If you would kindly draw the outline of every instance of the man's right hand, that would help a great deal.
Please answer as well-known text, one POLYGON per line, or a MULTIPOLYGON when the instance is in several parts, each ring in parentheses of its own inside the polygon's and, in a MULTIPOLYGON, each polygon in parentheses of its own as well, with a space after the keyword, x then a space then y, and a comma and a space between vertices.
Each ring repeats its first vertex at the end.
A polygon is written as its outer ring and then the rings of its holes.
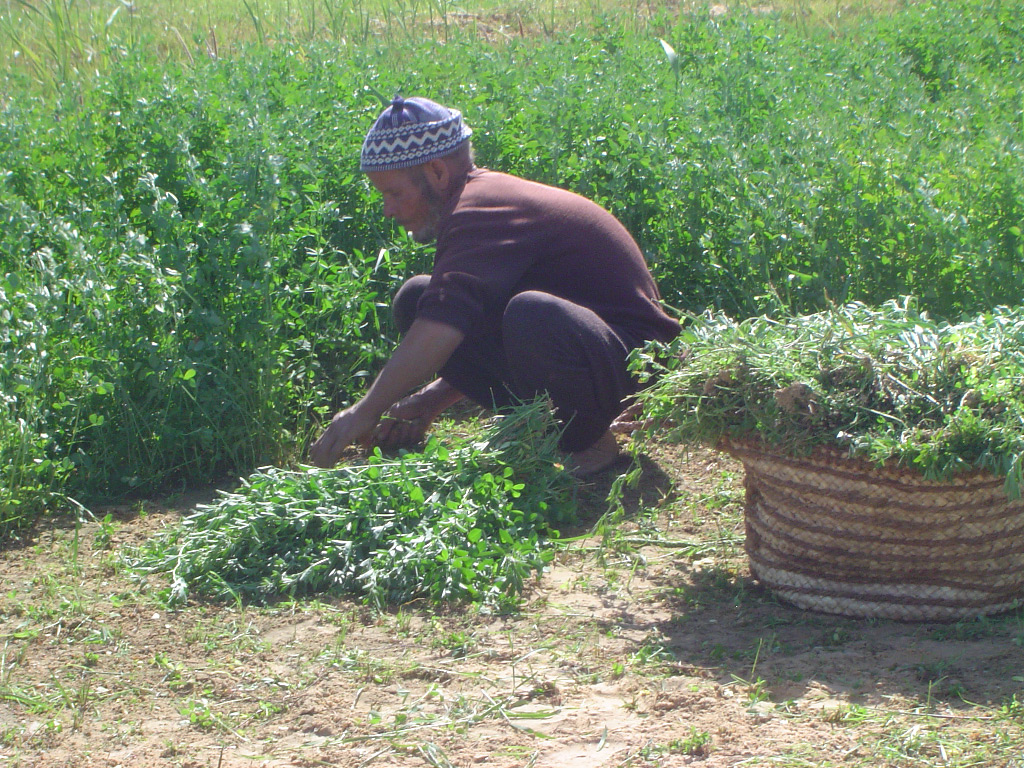
POLYGON ((309 458, 317 467, 326 468, 334 466, 341 457, 346 447, 357 442, 367 444, 379 420, 372 416, 367 416, 364 409, 353 406, 334 416, 329 426, 309 448, 309 458))
MULTIPOLYGON (((340 459, 346 447, 354 442, 369 443, 383 413, 398 404, 402 395, 438 371, 464 339, 464 333, 453 326, 430 320, 416 319, 365 395, 359 402, 336 415, 329 426, 309 450, 310 459, 319 467, 331 467, 340 459)), ((428 395, 422 399, 424 409, 439 406, 434 415, 450 403, 444 401, 454 393, 460 400, 462 395, 444 383, 442 379, 438 379, 412 397, 428 395)))
POLYGON ((369 444, 387 450, 412 447, 422 442, 435 416, 424 408, 422 402, 417 402, 414 395, 397 403, 385 412, 369 439, 369 444))
POLYGON ((399 401, 386 411, 370 437, 369 444, 387 450, 412 447, 422 443, 434 419, 449 406, 463 399, 463 395, 441 379, 437 379, 413 394, 399 401))

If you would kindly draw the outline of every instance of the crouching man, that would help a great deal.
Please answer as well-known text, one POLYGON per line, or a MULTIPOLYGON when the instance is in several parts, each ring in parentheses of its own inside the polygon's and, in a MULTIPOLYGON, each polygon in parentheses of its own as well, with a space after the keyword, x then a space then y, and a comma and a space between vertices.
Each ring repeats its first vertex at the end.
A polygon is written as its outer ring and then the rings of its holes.
POLYGON ((637 386, 627 370, 628 353, 648 340, 668 341, 679 332, 678 323, 664 312, 654 280, 634 239, 609 212, 577 194, 474 166, 469 129, 459 112, 424 98, 396 98, 380 115, 362 143, 361 168, 383 198, 383 213, 405 228, 416 241, 437 243, 432 274, 413 277, 397 291, 392 308, 402 340, 363 398, 338 414, 310 449, 310 459, 320 467, 334 466, 347 446, 354 443, 392 448, 418 443, 435 417, 466 396, 486 409, 499 409, 546 394, 563 429, 560 442, 568 467, 581 477, 593 474, 615 462, 619 449, 609 427, 637 386))

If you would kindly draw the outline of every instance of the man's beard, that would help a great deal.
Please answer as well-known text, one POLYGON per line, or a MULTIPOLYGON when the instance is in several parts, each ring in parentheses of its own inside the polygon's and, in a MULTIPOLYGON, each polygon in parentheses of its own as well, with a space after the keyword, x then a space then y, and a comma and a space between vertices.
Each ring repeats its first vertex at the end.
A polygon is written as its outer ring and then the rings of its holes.
POLYGON ((422 228, 409 232, 410 236, 415 242, 423 244, 431 243, 436 240, 438 232, 437 220, 433 220, 422 228))
POLYGON ((418 243, 431 243, 437 238, 441 213, 444 203, 444 198, 428 182, 422 168, 418 168, 413 178, 414 183, 418 186, 426 201, 429 212, 429 221, 418 230, 410 232, 411 237, 418 243))

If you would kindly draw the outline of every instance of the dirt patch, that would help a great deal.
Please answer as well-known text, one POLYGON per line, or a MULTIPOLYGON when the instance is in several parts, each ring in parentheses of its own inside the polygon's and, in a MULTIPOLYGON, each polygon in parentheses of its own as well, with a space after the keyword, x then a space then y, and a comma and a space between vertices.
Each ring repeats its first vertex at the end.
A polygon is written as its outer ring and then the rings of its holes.
POLYGON ((435 609, 414 603, 381 614, 348 599, 301 600, 269 607, 200 603, 169 612, 155 599, 161 583, 139 584, 122 568, 121 554, 189 510, 199 498, 111 512, 111 518, 71 528, 52 527, 0 554, 0 766, 164 766, 236 768, 240 766, 463 766, 585 768, 597 766, 1024 765, 1024 612, 953 624, 855 620, 810 613, 781 604, 750 579, 742 549, 742 470, 719 454, 662 446, 644 457, 644 482, 628 501, 623 518, 597 527, 611 476, 580 491, 588 516, 572 534, 583 537, 561 551, 553 568, 530 586, 526 605, 516 615, 491 615, 468 608, 435 609))

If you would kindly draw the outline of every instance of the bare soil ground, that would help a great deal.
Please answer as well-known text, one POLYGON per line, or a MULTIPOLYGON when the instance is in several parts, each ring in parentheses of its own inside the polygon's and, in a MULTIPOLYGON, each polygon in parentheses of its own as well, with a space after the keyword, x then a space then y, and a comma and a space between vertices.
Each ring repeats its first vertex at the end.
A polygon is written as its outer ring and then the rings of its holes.
MULTIPOLYGON (((385 766, 588 768, 595 766, 1024 766, 1024 612, 952 624, 860 620, 809 613, 780 603, 750 579, 742 547, 742 468, 719 454, 661 446, 646 456, 643 487, 606 536, 590 535, 564 548, 552 569, 531 585, 523 609, 514 615, 490 615, 471 608, 410 604, 381 614, 349 598, 305 599, 264 607, 206 602, 168 611, 155 599, 157 584, 137 584, 121 565, 121 555, 204 499, 184 498, 118 511, 108 520, 71 527, 50 526, 0 553, 0 766, 237 768, 241 766, 385 766)), ((579 491, 589 515, 572 534, 586 534, 600 516, 611 475, 579 491)))

